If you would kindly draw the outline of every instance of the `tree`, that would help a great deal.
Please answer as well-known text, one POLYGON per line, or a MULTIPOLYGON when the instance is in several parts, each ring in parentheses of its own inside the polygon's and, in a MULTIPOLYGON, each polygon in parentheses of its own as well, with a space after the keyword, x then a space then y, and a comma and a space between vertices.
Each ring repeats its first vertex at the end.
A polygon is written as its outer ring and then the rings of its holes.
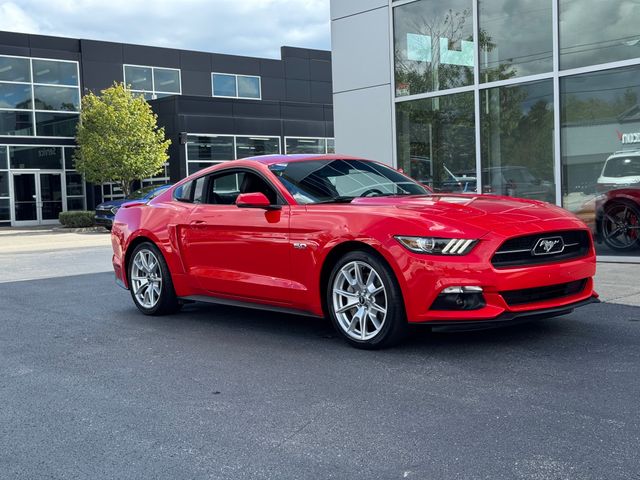
POLYGON ((97 184, 111 182, 120 185, 124 194, 128 196, 133 181, 150 177, 160 172, 168 159, 167 149, 172 141, 165 139, 164 128, 157 127, 157 117, 142 96, 134 94, 121 83, 114 85, 102 91, 100 96, 90 93, 83 97, 80 121, 77 130, 77 148, 74 158, 77 171, 84 174, 87 181, 97 184))

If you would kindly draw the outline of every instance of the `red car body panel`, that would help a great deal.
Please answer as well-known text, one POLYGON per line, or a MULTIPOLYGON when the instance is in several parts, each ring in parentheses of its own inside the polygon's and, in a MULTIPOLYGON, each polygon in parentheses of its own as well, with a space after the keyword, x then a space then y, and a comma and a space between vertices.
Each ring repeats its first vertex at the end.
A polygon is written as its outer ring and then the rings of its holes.
POLYGON ((126 206, 117 212, 112 233, 114 270, 119 283, 128 288, 126 269, 127 254, 139 239, 149 239, 159 247, 169 267, 178 297, 208 296, 286 308, 319 316, 323 315, 323 266, 334 249, 356 242, 367 245, 379 253, 392 268, 402 292, 409 322, 489 320, 508 312, 534 311, 568 305, 594 297, 595 252, 591 240, 588 254, 578 259, 516 268, 496 269, 490 259, 505 239, 523 235, 564 230, 590 230, 583 222, 565 210, 542 202, 484 195, 445 194, 405 197, 356 198, 351 204, 319 204, 299 205, 268 168, 273 163, 322 159, 347 159, 351 157, 322 155, 318 156, 271 156, 227 162, 192 175, 145 205, 126 206), (173 199, 173 190, 195 177, 227 169, 240 167, 258 172, 269 181, 287 203, 278 210, 239 208, 235 205, 210 205, 183 203, 173 199), (440 256, 411 253, 395 239, 396 235, 479 239, 478 245, 468 254, 461 256, 440 256), (478 310, 460 311, 430 310, 430 306, 444 287, 474 284, 483 287, 486 305, 478 310), (507 305, 500 292, 559 284, 588 279, 581 293, 557 299, 514 306, 507 305))

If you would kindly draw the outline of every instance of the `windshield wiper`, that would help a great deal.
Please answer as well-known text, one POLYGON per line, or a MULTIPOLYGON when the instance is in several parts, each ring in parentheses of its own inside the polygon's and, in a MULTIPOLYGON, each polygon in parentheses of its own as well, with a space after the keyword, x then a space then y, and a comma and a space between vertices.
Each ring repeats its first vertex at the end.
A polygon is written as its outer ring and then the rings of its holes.
POLYGON ((312 203, 314 204, 320 204, 339 203, 349 203, 356 197, 352 196, 339 196, 328 199, 314 202, 312 203))

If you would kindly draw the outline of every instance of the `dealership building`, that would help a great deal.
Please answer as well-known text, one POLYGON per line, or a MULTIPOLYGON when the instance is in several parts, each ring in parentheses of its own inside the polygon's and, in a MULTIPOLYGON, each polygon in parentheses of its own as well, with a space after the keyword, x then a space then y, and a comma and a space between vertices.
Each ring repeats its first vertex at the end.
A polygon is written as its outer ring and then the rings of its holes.
POLYGON ((202 168, 221 162, 260 154, 333 152, 333 119, 330 52, 290 47, 281 47, 281 59, 257 58, 78 39, 0 32, 0 226, 20 226, 56 223, 60 211, 90 209, 102 200, 122 197, 122 192, 114 185, 88 186, 73 167, 74 135, 79 116, 81 96, 89 91, 98 92, 116 82, 124 82, 134 91, 148 99, 171 142, 168 164, 157 177, 143 180, 143 184, 174 182, 202 168))
MULTIPOLYGON (((640 4, 633 0, 452 0, 445 2, 437 0, 331 0, 334 105, 336 147, 340 152, 374 158, 399 168, 439 192, 482 192, 545 200, 568 208, 596 228, 597 219, 607 215, 600 200, 640 187, 640 30, 640 4)), ((640 196, 631 191, 626 200, 628 208, 610 214, 628 225, 624 232, 609 229, 609 243, 597 244, 598 255, 640 259, 640 196)))

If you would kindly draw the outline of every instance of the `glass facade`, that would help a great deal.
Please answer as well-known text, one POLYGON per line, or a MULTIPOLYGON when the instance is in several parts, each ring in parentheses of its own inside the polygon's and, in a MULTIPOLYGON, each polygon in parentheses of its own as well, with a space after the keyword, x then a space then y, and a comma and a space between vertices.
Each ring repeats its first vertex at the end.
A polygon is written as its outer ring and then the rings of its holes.
POLYGON ((285 137, 285 154, 326 154, 335 153, 335 142, 333 138, 321 138, 299 137, 285 137))
POLYGON ((430 0, 393 2, 393 29, 396 166, 437 192, 481 192, 542 200, 560 205, 582 217, 596 235, 598 255, 640 257, 640 37, 634 21, 640 17, 640 4, 634 0, 453 0, 449 3, 430 0))
POLYGON ((212 96, 216 97, 239 98, 252 99, 257 100, 261 99, 261 77, 257 76, 241 75, 222 73, 212 73, 212 96))
POLYGON ((73 138, 78 120, 80 108, 79 62, 72 61, 35 59, 20 57, 0 56, 0 136, 31 136, 73 138))
POLYGON ((149 100, 166 96, 171 95, 181 94, 181 73, 179 69, 146 66, 130 65, 124 65, 124 82, 132 92, 142 95, 145 99, 149 100))

